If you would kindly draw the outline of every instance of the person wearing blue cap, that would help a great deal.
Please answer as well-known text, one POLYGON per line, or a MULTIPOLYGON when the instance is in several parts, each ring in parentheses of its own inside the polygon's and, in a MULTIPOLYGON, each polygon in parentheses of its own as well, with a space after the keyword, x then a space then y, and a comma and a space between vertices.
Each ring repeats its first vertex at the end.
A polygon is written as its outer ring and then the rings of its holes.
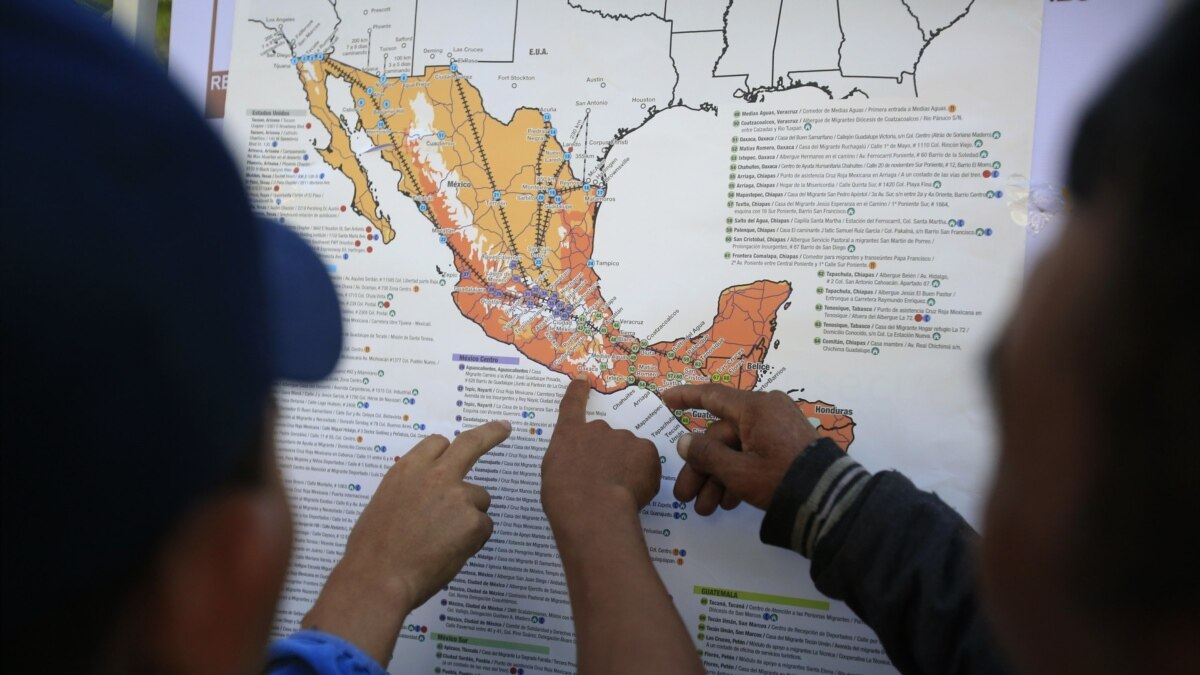
MULTIPOLYGON (((0 248, 3 470, 3 662, 6 671, 236 673, 262 669, 269 627, 289 559, 292 523, 274 456, 272 387, 277 380, 316 381, 332 372, 341 352, 342 327, 336 291, 316 253, 292 230, 254 216, 235 169, 216 137, 160 71, 92 15, 70 3, 17 0, 0 5, 0 61, 7 65, 1 114, 3 241, 0 248)), ((476 458, 509 436, 509 424, 494 422, 463 433, 452 443, 437 435, 423 440, 390 470, 354 528, 344 554, 298 634, 272 645, 267 668, 276 673, 379 673, 390 657, 404 616, 450 580, 491 535, 487 492, 463 480, 476 458), (393 517, 413 510, 425 514, 420 520, 393 517)))

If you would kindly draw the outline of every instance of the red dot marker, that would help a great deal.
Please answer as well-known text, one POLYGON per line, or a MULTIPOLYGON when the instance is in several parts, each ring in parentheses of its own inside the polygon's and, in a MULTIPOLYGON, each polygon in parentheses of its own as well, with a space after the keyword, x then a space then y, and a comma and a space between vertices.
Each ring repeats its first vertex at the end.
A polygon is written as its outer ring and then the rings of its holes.
POLYGON ((280 186, 277 184, 276 184, 273 189, 276 192, 280 191, 280 186))
POLYGON ((348 209, 347 208, 345 205, 341 205, 340 207, 340 211, 343 212, 344 212, 348 209))
POLYGON ((300 170, 300 168, 299 167, 295 167, 293 171, 294 174, 298 174, 300 170))
POLYGON ((373 251, 373 247, 369 246, 366 249, 368 253, 372 253, 373 251))
POLYGON ((990 178, 992 174, 991 170, 984 170, 983 173, 983 177, 988 178, 990 178))
POLYGON ((390 308, 390 302, 388 301, 384 301, 383 306, 385 308, 390 308))
POLYGON ((573 152, 573 146, 569 146, 567 150, 569 152, 573 152))
POLYGON ((920 314, 916 314, 914 318, 916 322, 921 322, 923 318, 924 317, 920 314))
POLYGON ((366 228, 365 228, 367 233, 371 233, 372 231, 372 227, 370 226, 366 226, 366 228))
POLYGON ((361 245, 361 240, 357 240, 353 243, 356 247, 360 247, 361 245))
POLYGON ((308 123, 306 123, 305 128, 307 129, 311 129, 312 127, 312 123, 310 122, 308 123))

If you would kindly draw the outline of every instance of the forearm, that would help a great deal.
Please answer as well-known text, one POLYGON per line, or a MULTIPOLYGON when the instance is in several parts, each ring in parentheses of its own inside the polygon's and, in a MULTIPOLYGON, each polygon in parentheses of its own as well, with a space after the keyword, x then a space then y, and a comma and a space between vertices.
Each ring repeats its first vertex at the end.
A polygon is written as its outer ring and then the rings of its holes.
POLYGON ((376 588, 360 583, 366 576, 344 568, 339 564, 332 572, 326 584, 313 607, 302 620, 302 628, 322 631, 346 640, 385 667, 390 660, 405 618, 412 608, 408 599, 409 591, 403 588, 376 588))
POLYGON ((570 520, 551 520, 566 575, 576 629, 577 665, 579 673, 673 673, 704 672, 695 647, 650 558, 634 503, 629 499, 627 504, 606 508, 593 503, 571 510, 570 520))
POLYGON ((1010 670, 995 642, 979 600, 973 553, 978 536, 958 514, 935 495, 918 489, 899 473, 886 472, 871 478, 858 502, 817 547, 813 555, 812 577, 822 592, 844 600, 876 632, 896 666, 906 673, 1004 673, 1010 670))
POLYGON ((873 476, 828 442, 808 448, 788 471, 764 518, 760 536, 765 543, 790 548, 813 560, 812 575, 818 589, 830 597, 844 601, 875 631, 895 665, 905 673, 965 673, 1004 672, 1006 664, 994 645, 979 604, 974 579, 971 550, 976 535, 967 523, 935 495, 920 490, 898 473, 888 472, 873 476))

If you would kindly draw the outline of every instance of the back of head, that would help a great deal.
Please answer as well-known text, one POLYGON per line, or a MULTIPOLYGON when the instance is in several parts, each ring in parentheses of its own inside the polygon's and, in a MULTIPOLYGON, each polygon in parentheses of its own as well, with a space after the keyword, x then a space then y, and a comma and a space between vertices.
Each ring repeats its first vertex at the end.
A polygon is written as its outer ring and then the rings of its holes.
POLYGON ((1121 264, 1108 275, 1106 287, 1097 289, 1093 338, 1079 348, 1088 354, 1094 408, 1110 442, 1096 451, 1095 479, 1080 531, 1073 594, 1081 609, 1107 628, 1116 646, 1167 626, 1200 625, 1200 585, 1194 580, 1200 561, 1200 458, 1191 417, 1200 406, 1200 358, 1191 335, 1197 295, 1195 260, 1200 251, 1200 217, 1196 208, 1192 174, 1200 146, 1200 3, 1189 1, 1124 69, 1092 107, 1082 123, 1071 158, 1069 186, 1078 202, 1104 211, 1113 231, 1095 234, 1111 237, 1121 264))
MULTIPOLYGON (((108 26, 70 2, 11 1, 0 6, 0 60, 7 64, 6 89, 11 97, 0 109, 0 131, 8 157, 1 167, 4 209, 0 255, 4 516, 3 597, 5 662, 10 663, 71 624, 71 649, 55 651, 55 659, 89 658, 88 640, 102 641, 110 617, 151 559, 157 546, 188 509, 227 482, 231 473, 259 457, 258 430, 276 373, 270 284, 264 280, 265 239, 230 160, 208 126, 168 82, 160 67, 132 51, 108 26)), ((330 287, 315 302, 333 300, 333 353, 337 348, 336 300, 330 287)), ((324 270, 309 251, 312 265, 328 287, 324 270)), ((70 668, 67 660, 56 660, 56 670, 70 668)), ((323 376, 333 361, 316 366, 323 376)))

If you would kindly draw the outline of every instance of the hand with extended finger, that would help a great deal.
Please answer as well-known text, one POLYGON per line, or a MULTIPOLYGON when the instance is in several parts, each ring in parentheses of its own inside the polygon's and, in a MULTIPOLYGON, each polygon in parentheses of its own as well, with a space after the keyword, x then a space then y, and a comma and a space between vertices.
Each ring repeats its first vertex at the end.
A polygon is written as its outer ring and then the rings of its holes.
POLYGON ((615 430, 603 421, 585 421, 585 410, 590 389, 586 380, 574 380, 568 387, 561 404, 559 418, 543 462, 542 504, 551 524, 556 528, 579 521, 578 515, 586 511, 600 511, 613 508, 635 512, 643 509, 658 492, 661 476, 661 467, 658 453, 652 442, 639 438, 627 430, 615 430))
POLYGON ((663 400, 671 409, 704 409, 720 419, 705 432, 686 434, 678 441, 678 451, 686 463, 676 482, 674 495, 682 501, 697 500, 696 511, 702 515, 711 514, 719 503, 729 509, 741 499, 763 510, 768 507, 776 488, 797 456, 818 438, 815 430, 790 396, 782 392, 748 392, 717 384, 675 386, 664 393, 663 400))
POLYGON ((508 422, 492 422, 459 434, 453 443, 438 434, 422 440, 391 467, 350 533, 343 558, 335 567, 314 606, 301 624, 307 628, 316 628, 344 637, 384 664, 388 660, 405 616, 442 588, 489 539, 494 525, 487 514, 491 498, 484 488, 464 481, 479 457, 509 437, 511 426, 508 422))

